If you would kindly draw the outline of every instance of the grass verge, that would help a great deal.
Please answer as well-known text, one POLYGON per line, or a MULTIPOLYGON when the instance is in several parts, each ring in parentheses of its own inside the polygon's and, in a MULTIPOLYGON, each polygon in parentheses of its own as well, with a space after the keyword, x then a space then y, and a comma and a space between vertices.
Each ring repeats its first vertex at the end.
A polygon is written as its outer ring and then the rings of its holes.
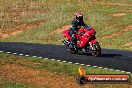
POLYGON ((35 87, 24 85, 26 84, 21 84, 19 83, 6 81, 2 81, 0 84, 0 87, 3 88, 35 88, 35 87))
MULTIPOLYGON (((37 70, 36 73, 37 75, 37 71, 49 71, 53 74, 59 75, 61 77, 63 75, 67 75, 68 77, 72 76, 75 77, 80 74, 78 72, 79 65, 70 64, 66 63, 53 61, 49 60, 41 59, 30 57, 26 57, 26 58, 22 56, 18 56, 6 54, 2 53, 1 55, 0 53, 0 63, 1 67, 3 65, 9 64, 10 65, 14 65, 26 68, 31 68, 29 69, 37 70)), ((102 69, 89 67, 83 66, 85 67, 87 71, 85 72, 88 74, 124 74, 126 73, 116 72, 118 71, 113 71, 102 69)), ((105 88, 107 86, 108 88, 112 86, 114 86, 114 84, 94 84, 93 86, 97 88, 105 88)), ((28 88, 30 88, 31 84, 28 84, 28 85, 24 82, 26 84, 22 85, 24 84, 21 85, 21 81, 20 80, 20 85, 18 84, 19 85, 12 83, 14 84, 7 83, 7 87, 9 85, 13 86, 13 85, 17 86, 21 86, 19 87, 26 85, 30 87, 28 88)), ((117 84, 115 85, 116 87, 120 86, 124 86, 124 88, 126 88, 132 85, 124 84, 117 84)), ((38 76, 34 76, 39 78, 39 77, 44 75, 40 74, 38 76)), ((4 84, 5 81, 9 81, 6 79, 0 81, 3 81, 4 84)), ((73 80, 71 81, 75 83, 75 79, 71 79, 73 80)), ((32 85, 35 87, 38 85, 32 85)), ((16 72, 15 70, 12 72, 16 72)), ((12 80, 14 79, 10 80, 10 81, 14 81, 12 80)), ((12 78, 14 77, 13 75, 12 78)), ((28 75, 28 72, 27 73, 28 75)))

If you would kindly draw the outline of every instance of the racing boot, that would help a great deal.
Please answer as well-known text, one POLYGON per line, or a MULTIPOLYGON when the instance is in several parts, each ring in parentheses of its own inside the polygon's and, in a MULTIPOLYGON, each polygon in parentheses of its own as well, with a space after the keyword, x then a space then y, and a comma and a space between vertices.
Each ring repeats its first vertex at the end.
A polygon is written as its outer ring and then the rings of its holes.
POLYGON ((70 42, 70 44, 68 45, 70 49, 74 49, 75 47, 75 46, 74 42, 70 42))

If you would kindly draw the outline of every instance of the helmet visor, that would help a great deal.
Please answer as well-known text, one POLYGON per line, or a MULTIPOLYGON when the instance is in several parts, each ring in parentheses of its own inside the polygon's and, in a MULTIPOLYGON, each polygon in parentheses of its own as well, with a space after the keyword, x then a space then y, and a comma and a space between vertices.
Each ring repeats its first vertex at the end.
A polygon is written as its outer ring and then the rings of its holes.
POLYGON ((82 21, 83 21, 83 17, 77 17, 77 20, 82 21))

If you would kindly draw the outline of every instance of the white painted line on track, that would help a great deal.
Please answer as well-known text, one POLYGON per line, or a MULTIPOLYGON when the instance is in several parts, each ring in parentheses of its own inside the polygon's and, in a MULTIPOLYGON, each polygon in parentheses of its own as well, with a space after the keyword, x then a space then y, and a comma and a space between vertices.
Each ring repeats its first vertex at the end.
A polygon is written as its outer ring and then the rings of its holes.
MULTIPOLYGON (((113 70, 115 69, 103 68, 105 67, 92 66, 93 68, 98 68, 96 67, 101 68, 102 68, 106 70, 113 70)), ((129 72, 118 70, 114 70, 116 71, 124 73, 124 72, 128 74, 132 73, 130 72, 129 72)), ((92 65, 87 64, 89 65, 81 64, 80 65, 85 66, 90 66, 92 65)), ((63 61, 61 62, 66 62, 70 64, 72 64, 72 62, 63 61)), ((79 63, 74 63, 74 64, 78 65, 80 64, 79 63)), ((7 52, 5 53, 9 54, 12 52, 7 52)), ((25 54, 18 54, 19 55, 21 56, 25 54)), ((12 53, 12 54, 16 55, 17 53, 12 53)), ((49 58, 45 58, 43 59, 47 60, 49 58)), ((0 53, 4 52, 5 51, 0 51, 0 53)), ((56 59, 50 59, 54 61, 56 59)), ((27 57, 30 55, 25 55, 27 57)), ((31 56, 33 57, 37 57, 37 56, 31 56)), ((44 57, 38 57, 38 58, 42 58, 44 57)), ((57 60, 59 62, 62 60, 57 60)))
POLYGON ((77 65, 80 63, 75 63, 77 65))
POLYGON ((19 54, 21 56, 24 54, 19 54))
POLYGON ((62 60, 57 60, 59 62, 62 60))
POLYGON ((85 65, 88 66, 92 66, 90 65, 85 65))
POLYGON ((86 64, 79 64, 83 66, 86 64))
POLYGON ((37 58, 41 58, 43 57, 39 57, 37 58))
POLYGON ((25 55, 27 57, 30 55, 25 55))
POLYGON ((46 61, 48 58, 45 58, 46 61))
POLYGON ((3 51, 0 51, 1 54, 3 51))
POLYGON ((123 73, 126 71, 121 71, 123 73))
POLYGON ((93 66, 95 68, 99 66, 93 66))
POLYGON ((61 61, 65 63, 66 62, 68 61, 61 61))
POLYGON ((130 74, 132 72, 127 72, 125 73, 130 74))
POLYGON ((99 67, 101 69, 104 67, 99 67))
POLYGON ((35 58, 38 56, 31 56, 35 58))
POLYGON ((113 69, 108 69, 111 70, 115 70, 113 69))
POLYGON ((5 53, 10 54, 12 52, 7 52, 5 53))
POLYGON ((104 68, 106 70, 109 68, 104 68))
POLYGON ((54 61, 56 59, 50 59, 54 61))
POLYGON ((121 70, 117 70, 115 71, 119 71, 121 70))
POLYGON ((71 64, 73 62, 67 62, 71 64))
POLYGON ((15 55, 18 53, 13 53, 15 55))

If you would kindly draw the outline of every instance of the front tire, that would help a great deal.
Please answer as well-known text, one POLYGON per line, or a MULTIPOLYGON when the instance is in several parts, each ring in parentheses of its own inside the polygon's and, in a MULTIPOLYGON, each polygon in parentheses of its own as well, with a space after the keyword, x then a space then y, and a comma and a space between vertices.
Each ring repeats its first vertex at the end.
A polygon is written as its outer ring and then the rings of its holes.
POLYGON ((95 43, 94 43, 91 49, 91 54, 96 57, 100 56, 101 54, 101 48, 98 42, 97 42, 95 43))

